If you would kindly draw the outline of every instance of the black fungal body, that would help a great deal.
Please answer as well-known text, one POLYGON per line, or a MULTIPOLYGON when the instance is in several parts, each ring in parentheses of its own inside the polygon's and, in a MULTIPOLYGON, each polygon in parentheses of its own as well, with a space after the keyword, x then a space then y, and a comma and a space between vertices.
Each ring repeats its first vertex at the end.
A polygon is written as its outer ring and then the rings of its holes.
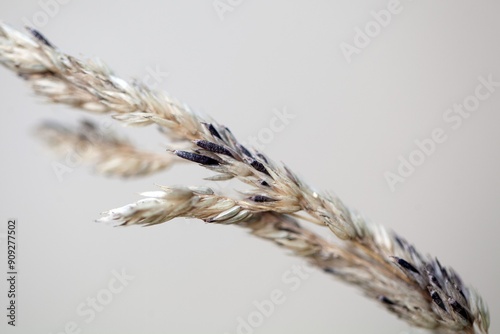
POLYGON ((472 318, 470 314, 461 304, 456 301, 454 301, 450 303, 450 304, 453 309, 453 310, 470 323, 472 323, 472 318))
POLYGON ((381 302, 388 305, 395 305, 395 303, 391 300, 385 296, 379 296, 378 298, 380 302, 381 302))
POLYGON ((330 274, 336 275, 337 273, 338 272, 334 269, 329 267, 328 268, 324 268, 323 271, 330 274))
POLYGON ((429 273, 428 275, 429 279, 429 281, 441 289, 442 289, 442 286, 441 285, 435 276, 429 273))
POLYGON ((247 148, 240 144, 237 145, 237 146, 240 151, 245 155, 250 158, 253 158, 252 154, 250 152, 247 148))
POLYGON ((411 271, 417 274, 420 274, 420 272, 411 264, 403 259, 399 258, 397 258, 397 263, 402 267, 407 270, 411 271))
POLYGON ((202 123, 206 126, 213 137, 216 137, 222 140, 223 140, 221 136, 214 126, 210 123, 202 123))
POLYGON ((49 42, 47 38, 44 36, 38 31, 32 28, 28 27, 27 28, 27 29, 37 40, 41 42, 45 45, 51 48, 54 48, 54 45, 49 42))
POLYGON ((260 162, 256 160, 252 160, 252 162, 250 164, 254 169, 270 176, 269 172, 267 170, 264 165, 260 162))
POLYGON ((256 195, 249 198, 249 199, 255 202, 274 202, 278 200, 265 196, 261 195, 260 195, 256 195))
POLYGON ((204 165, 219 165, 218 161, 212 158, 202 155, 195 153, 184 151, 174 151, 175 154, 180 157, 184 159, 188 160, 204 165))
POLYGON ((195 142, 197 146, 198 146, 206 150, 214 153, 221 154, 231 157, 233 157, 233 155, 228 149, 223 146, 209 141, 203 140, 199 140, 195 142))
POLYGON ((442 310, 447 311, 443 301, 439 295, 436 291, 432 291, 431 293, 431 297, 434 303, 439 306, 442 310))

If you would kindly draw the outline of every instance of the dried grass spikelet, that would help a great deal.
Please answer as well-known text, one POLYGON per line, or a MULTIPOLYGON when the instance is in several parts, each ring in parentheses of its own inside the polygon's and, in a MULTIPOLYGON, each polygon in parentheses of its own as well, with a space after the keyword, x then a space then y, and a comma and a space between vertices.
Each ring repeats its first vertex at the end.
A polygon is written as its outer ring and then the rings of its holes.
MULTIPOLYGON (((233 224, 249 228, 253 235, 270 240, 304 258, 324 271, 361 288, 364 293, 412 325, 430 329, 437 333, 488 333, 489 315, 487 307, 477 292, 463 283, 454 271, 441 265, 436 259, 423 255, 402 238, 379 225, 369 223, 361 216, 346 206, 339 198, 314 190, 285 166, 276 163, 262 153, 242 146, 227 128, 192 112, 188 107, 136 82, 131 83, 119 78, 99 62, 79 60, 62 53, 38 32, 31 30, 31 37, 0 23, 0 62, 26 79, 37 93, 45 96, 54 102, 63 103, 92 112, 114 112, 114 118, 126 125, 141 126, 156 124, 172 139, 191 144, 187 150, 170 150, 177 157, 200 165, 216 173, 211 179, 216 181, 236 178, 252 187, 239 199, 213 193, 212 189, 196 187, 164 187, 158 191, 143 193, 145 199, 104 213, 98 221, 123 225, 152 225, 162 223, 177 217, 194 217, 210 223, 233 224), (328 242, 301 226, 291 215, 296 216, 300 212, 307 221, 326 226, 340 239, 338 243, 328 242)), ((58 137, 59 146, 75 138, 70 135, 58 137)), ((141 159, 141 152, 134 151, 135 158, 141 159)))
POLYGON ((41 125, 37 130, 38 137, 46 143, 54 151, 61 156, 72 153, 77 154, 81 161, 93 166, 97 173, 110 176, 129 177, 134 177, 148 175, 165 169, 171 166, 178 159, 169 155, 153 153, 140 150, 127 140, 119 137, 109 131, 100 131, 95 123, 88 121, 84 121, 75 129, 52 122, 41 125))
POLYGON ((161 187, 161 190, 141 193, 145 198, 134 203, 115 209, 105 212, 98 222, 110 223, 122 226, 131 225, 153 225, 166 222, 178 217, 198 218, 209 222, 230 224, 228 223, 240 222, 251 217, 252 211, 244 208, 241 204, 234 200, 221 196, 215 195, 211 189, 206 187, 188 187, 179 186, 175 187, 161 187))

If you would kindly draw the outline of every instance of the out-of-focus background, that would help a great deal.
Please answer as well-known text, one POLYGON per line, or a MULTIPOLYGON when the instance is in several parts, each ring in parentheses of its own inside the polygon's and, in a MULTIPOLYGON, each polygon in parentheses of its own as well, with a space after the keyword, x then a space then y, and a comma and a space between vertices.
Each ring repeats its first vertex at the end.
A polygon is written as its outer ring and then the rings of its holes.
MULTIPOLYGON (((278 161, 283 161, 311 184, 338 194, 346 203, 411 240, 423 252, 432 254, 458 271, 465 281, 476 287, 490 305, 493 333, 500 331, 496 317, 500 309, 499 229, 500 161, 500 76, 499 5, 497 1, 255 1, 234 0, 109 2, 92 0, 3 0, 0 4, 0 18, 17 28, 29 25, 38 29, 60 48, 71 55, 102 58, 122 77, 139 79, 167 92, 231 128, 243 142, 252 143, 278 161), (289 114, 278 129, 273 126, 277 114, 289 114)), ((2 154, 0 180, 0 265, 6 269, 5 232, 7 218, 18 218, 19 291, 17 328, 9 327, 2 307, 1 333, 418 333, 355 290, 317 271, 300 278, 290 270, 302 261, 236 227, 208 225, 198 221, 181 219, 151 228, 113 228, 93 223, 102 211, 138 200, 138 192, 155 189, 155 184, 206 185, 207 170, 183 165, 150 177, 125 181, 97 176, 84 166, 72 165, 70 171, 58 176, 53 166, 68 162, 47 152, 32 134, 42 120, 54 119, 73 124, 87 115, 64 106, 52 105, 33 95, 27 84, 5 69, 0 67, 0 149, 2 154), (260 322, 256 305, 269 298, 274 289, 282 291, 286 300, 260 322), (241 322, 258 321, 259 326, 243 329, 241 322), (283 275, 296 278, 297 285, 283 279, 283 275)), ((116 131, 130 135, 143 147, 163 152, 167 142, 154 128, 124 129, 118 124, 110 123, 116 131)), ((0 279, 0 305, 7 305, 6 279, 0 279)), ((101 123, 107 116, 92 118, 101 123)))

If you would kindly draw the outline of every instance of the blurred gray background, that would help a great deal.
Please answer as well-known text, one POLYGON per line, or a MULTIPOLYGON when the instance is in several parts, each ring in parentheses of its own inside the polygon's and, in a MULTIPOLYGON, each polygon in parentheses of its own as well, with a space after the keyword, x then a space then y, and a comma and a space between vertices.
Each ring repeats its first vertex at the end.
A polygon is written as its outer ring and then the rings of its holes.
MULTIPOLYGON (((30 23, 68 54, 101 58, 122 77, 143 79, 230 127, 243 142, 269 128, 275 110, 286 110, 296 117, 264 143, 264 152, 278 161, 283 161, 311 184, 333 192, 374 220, 398 231, 425 253, 431 253, 456 270, 483 295, 490 307, 493 333, 500 331, 496 317, 500 309, 498 252, 500 176, 499 86, 460 124, 442 119, 450 107, 470 100, 481 77, 500 81, 500 6, 497 1, 401 1, 389 23, 377 30, 373 13, 389 8, 388 1, 142 1, 136 2, 3 0, 0 4, 0 18, 17 28, 30 23), (429 138, 434 129, 442 128, 448 138, 392 192, 383 174, 397 171, 400 156, 407 158, 418 148, 414 141, 429 138), (357 30, 367 26, 372 29, 369 43, 346 58, 341 47, 354 46, 357 30)), ((206 171, 183 165, 150 177, 126 181, 97 176, 81 165, 58 181, 52 163, 65 161, 47 152, 33 135, 33 130, 42 120, 54 119, 73 124, 86 115, 67 107, 48 104, 32 93, 26 84, 4 68, 0 68, 1 152, 0 233, 4 233, 7 217, 19 219, 19 299, 18 328, 10 329, 2 312, 1 333, 162 333, 237 333, 238 317, 247 318, 255 309, 254 302, 266 299, 275 288, 284 291, 286 298, 254 333, 419 333, 364 297, 357 290, 315 271, 293 292, 281 277, 300 261, 273 245, 252 237, 243 229, 180 219, 152 228, 113 228, 93 223, 102 211, 138 200, 138 192, 155 189, 155 184, 205 184, 206 171), (92 318, 80 315, 89 297, 104 296, 115 269, 135 277, 92 318)), ((152 127, 141 129, 123 129, 115 123, 114 130, 130 135, 141 146, 163 152, 166 142, 152 127)), ((1 279, 0 305, 6 305, 6 281, 1 279)), ((5 268, 5 240, 1 240, 0 265, 5 268)))

